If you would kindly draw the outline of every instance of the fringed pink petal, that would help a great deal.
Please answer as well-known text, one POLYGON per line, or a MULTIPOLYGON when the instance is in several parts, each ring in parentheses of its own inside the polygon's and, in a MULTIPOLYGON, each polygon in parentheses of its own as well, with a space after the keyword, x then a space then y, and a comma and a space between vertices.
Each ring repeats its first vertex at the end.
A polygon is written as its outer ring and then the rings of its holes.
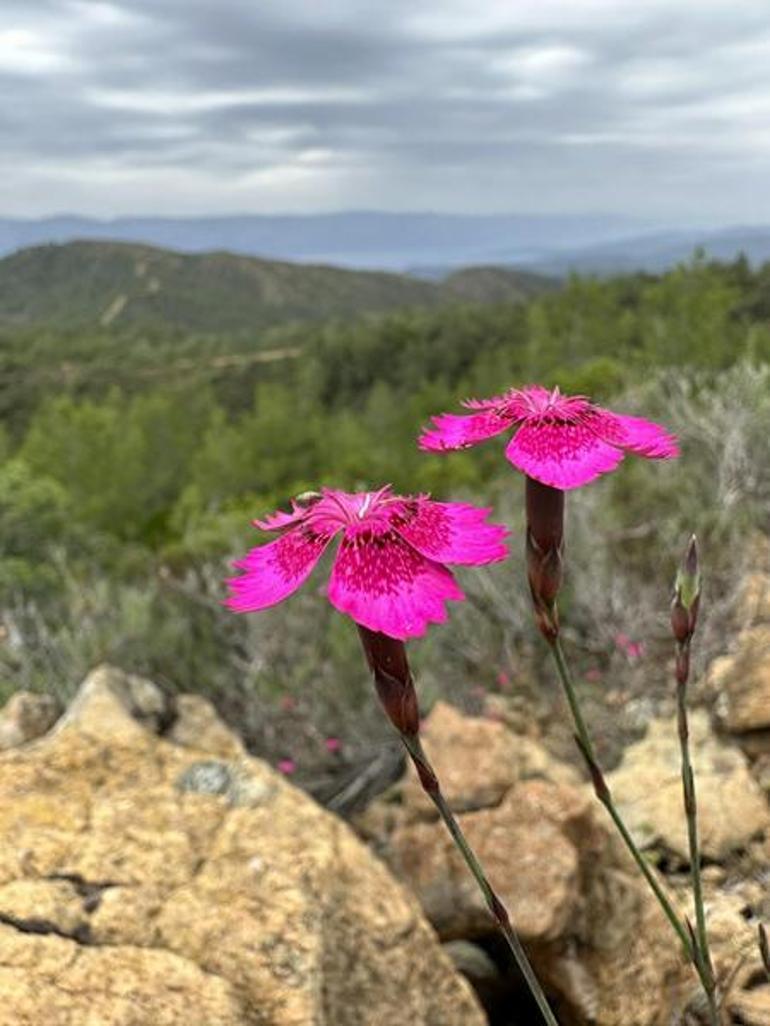
POLYGON ((640 455, 655 459, 668 459, 677 457, 679 453, 679 447, 677 438, 660 425, 642 418, 627 415, 613 414, 613 418, 620 426, 621 434, 617 442, 613 439, 608 439, 640 455))
POLYGON ((481 399, 473 398, 468 398, 460 401, 461 405, 468 409, 483 411, 498 410, 505 407, 509 399, 508 393, 481 399))
POLYGON ((440 452, 470 447, 495 436, 511 426, 513 419, 496 411, 486 411, 467 416, 461 416, 450 414, 441 414, 431 418, 434 428, 426 428, 419 438, 418 445, 424 451, 440 452))
POLYGON ((247 612, 259 610, 276 604, 297 590, 309 576, 332 537, 330 533, 319 533, 304 525, 283 535, 274 541, 250 551, 244 558, 233 565, 244 572, 240 575, 226 581, 231 593, 226 604, 236 612, 247 612))
POLYGON ((324 489, 324 494, 320 492, 307 492, 291 500, 291 511, 287 513, 281 510, 268 515, 263 519, 256 519, 251 523, 258 528, 267 531, 278 531, 295 526, 307 519, 309 515, 322 501, 325 493, 329 490, 324 489))
POLYGON ((274 513, 266 515, 263 519, 255 519, 251 522, 254 526, 264 531, 276 531, 285 529, 289 527, 296 526, 306 516, 306 511, 295 507, 291 513, 287 513, 279 510, 274 513))
POLYGON ((491 510, 467 504, 436 502, 423 497, 402 500, 390 507, 390 523, 411 546, 428 558, 438 562, 479 565, 502 560, 509 554, 503 541, 508 533, 504 526, 485 523, 491 510))
POLYGON ((552 487, 567 490, 581 486, 616 468, 623 456, 623 451, 599 438, 591 426, 584 422, 572 423, 551 423, 542 421, 521 426, 506 449, 506 456, 511 463, 530 477, 552 487))
POLYGON ((447 569, 420 554, 393 529, 385 525, 363 524, 347 529, 335 561, 328 590, 328 598, 335 607, 363 626, 400 640, 423 635, 430 623, 444 622, 447 617, 445 605, 448 600, 461 600, 465 597, 447 569))

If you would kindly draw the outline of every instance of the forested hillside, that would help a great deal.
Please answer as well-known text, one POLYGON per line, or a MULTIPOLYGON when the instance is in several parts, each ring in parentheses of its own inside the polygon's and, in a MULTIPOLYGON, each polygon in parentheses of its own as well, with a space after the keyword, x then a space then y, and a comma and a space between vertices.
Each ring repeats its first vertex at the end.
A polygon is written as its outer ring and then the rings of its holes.
POLYGON ((295 320, 314 320, 413 307, 435 307, 470 298, 480 302, 523 299, 554 286, 551 280, 542 276, 509 270, 458 273, 444 284, 402 275, 264 260, 222 252, 185 254, 137 244, 85 241, 26 249, 0 260, 0 325, 42 325, 83 329, 103 328, 188 331, 216 333, 255 330, 295 320))

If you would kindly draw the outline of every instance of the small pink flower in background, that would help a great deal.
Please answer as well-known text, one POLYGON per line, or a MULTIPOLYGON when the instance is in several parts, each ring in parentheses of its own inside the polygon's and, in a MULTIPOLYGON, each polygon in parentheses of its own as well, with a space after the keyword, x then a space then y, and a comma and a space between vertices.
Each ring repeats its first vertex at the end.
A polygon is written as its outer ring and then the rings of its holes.
POLYGON ((285 758, 278 761, 277 768, 279 772, 285 775, 292 775, 297 770, 297 764, 292 758, 285 758))
POLYGON ((334 560, 326 596, 333 605, 365 628, 399 640, 424 634, 429 624, 447 620, 446 602, 465 598, 445 564, 485 564, 506 558, 506 527, 485 522, 490 511, 467 504, 435 502, 426 496, 400 497, 387 486, 376 491, 349 493, 327 489, 292 503, 292 513, 279 512, 255 524, 259 529, 279 532, 279 538, 251 551, 234 565, 243 573, 230 579, 228 606, 238 612, 255 611, 277 604, 298 589, 307 579, 331 540, 341 533, 341 542, 334 560))
POLYGON ((636 660, 642 657, 644 653, 644 642, 633 641, 627 634, 620 632, 615 635, 614 640, 617 648, 620 650, 632 661, 636 660))
POLYGON ((506 456, 511 463, 529 477, 553 488, 567 490, 583 485, 616 468, 627 451, 652 459, 669 459, 679 454, 676 438, 658 424, 644 419, 615 413, 598 406, 583 396, 565 396, 556 388, 551 391, 540 386, 529 386, 522 389, 511 389, 500 396, 482 400, 466 400, 463 405, 476 412, 465 416, 442 414, 432 418, 434 427, 425 430, 418 441, 424 451, 439 452, 470 447, 512 428, 516 430, 506 449, 506 456))
POLYGON ((511 680, 508 674, 504 671, 500 671, 497 676, 497 681, 498 685, 501 689, 505 690, 509 688, 511 684, 511 680))
POLYGON ((592 683, 596 683, 602 680, 602 673, 600 669, 593 667, 595 668, 590 668, 585 672, 584 676, 586 680, 592 683))
POLYGON ((332 753, 336 753, 340 751, 342 747, 342 743, 340 739, 336 737, 327 737, 325 740, 325 746, 328 752, 332 753))

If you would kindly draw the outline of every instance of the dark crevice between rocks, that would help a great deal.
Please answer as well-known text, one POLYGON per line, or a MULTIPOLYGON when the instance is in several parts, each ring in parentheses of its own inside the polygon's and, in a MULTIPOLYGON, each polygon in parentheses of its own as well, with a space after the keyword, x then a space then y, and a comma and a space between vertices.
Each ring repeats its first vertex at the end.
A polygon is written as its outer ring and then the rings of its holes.
POLYGON ((747 979, 743 982, 742 989, 745 991, 751 991, 770 984, 770 979, 767 973, 764 969, 757 969, 749 975, 747 979))
POLYGON ((69 883, 83 902, 83 910, 89 914, 95 911, 99 906, 103 892, 108 889, 120 885, 115 881, 88 881, 79 874, 56 873, 47 875, 46 879, 54 881, 61 881, 69 883))
MULTIPOLYGON (((176 694, 163 688, 162 690, 164 701, 164 706, 163 711, 159 714, 155 728, 155 733, 160 737, 166 736, 172 729, 178 720, 179 716, 176 694)), ((132 711, 133 715, 137 714, 132 711)))
MULTIPOLYGON (((486 953, 498 969, 498 975, 494 979, 478 980, 468 977, 486 1013, 490 1026, 520 1026, 541 1021, 542 1017, 521 973, 516 964, 504 939, 496 934, 475 939, 474 943, 486 953)), ((561 1026, 587 1026, 586 1019, 576 1013, 574 1008, 557 993, 544 986, 548 1000, 561 1026)))
POLYGON ((32 935, 52 935, 71 940, 82 946, 95 944, 88 924, 80 924, 71 931, 64 930, 56 924, 48 920, 34 917, 20 918, 4 913, 0 913, 0 924, 8 926, 22 933, 32 935))

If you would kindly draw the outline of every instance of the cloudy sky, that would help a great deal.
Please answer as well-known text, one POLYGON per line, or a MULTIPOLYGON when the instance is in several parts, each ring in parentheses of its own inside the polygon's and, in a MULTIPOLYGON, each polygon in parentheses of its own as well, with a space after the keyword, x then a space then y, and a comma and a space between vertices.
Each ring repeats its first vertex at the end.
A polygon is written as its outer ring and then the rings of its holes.
POLYGON ((65 211, 104 216, 135 213, 184 214, 370 209, 475 212, 616 212, 652 218, 770 222, 770 4, 763 0, 381 0, 3 0, 0 9, 0 172, 3 184, 0 215, 32 216, 65 211))

